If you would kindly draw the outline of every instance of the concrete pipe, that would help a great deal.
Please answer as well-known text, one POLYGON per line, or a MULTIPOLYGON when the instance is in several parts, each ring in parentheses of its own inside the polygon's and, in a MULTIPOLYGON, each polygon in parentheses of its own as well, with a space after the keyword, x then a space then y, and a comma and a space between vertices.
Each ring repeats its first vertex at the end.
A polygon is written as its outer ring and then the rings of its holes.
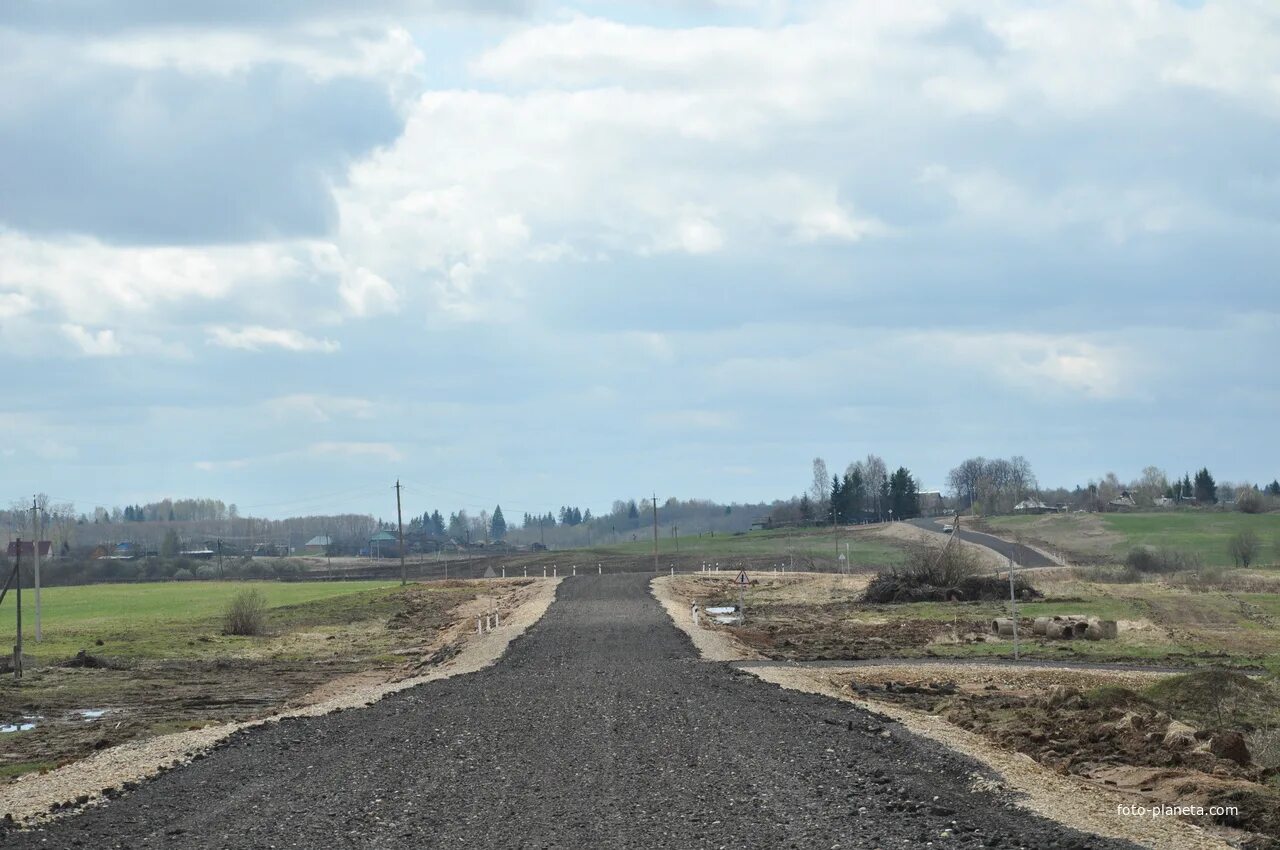
POLYGON ((1113 640, 1117 638, 1118 632, 1117 622, 1113 620, 1095 620, 1089 621, 1085 637, 1090 640, 1113 640))
POLYGON ((1049 624, 1054 619, 1050 617, 1038 617, 1033 620, 1032 632, 1037 635, 1045 635, 1049 624))
POLYGON ((997 618, 992 620, 991 625, 992 634, 999 636, 1012 636, 1014 632, 1014 621, 1010 618, 997 618))
POLYGON ((1089 625, 1087 621, 1079 620, 1071 621, 1071 628, 1074 638, 1085 638, 1089 625))
POLYGON ((1070 622, 1054 620, 1048 624, 1046 632, 1046 637, 1053 639, 1072 639, 1075 635, 1074 631, 1070 622))

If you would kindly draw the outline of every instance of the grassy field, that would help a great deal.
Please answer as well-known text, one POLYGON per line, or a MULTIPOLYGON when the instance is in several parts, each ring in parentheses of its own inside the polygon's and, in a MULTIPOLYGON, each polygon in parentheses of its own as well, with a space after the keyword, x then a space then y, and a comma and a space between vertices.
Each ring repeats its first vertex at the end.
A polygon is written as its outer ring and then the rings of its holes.
MULTIPOLYGON (((862 529, 845 528, 837 531, 825 529, 807 529, 795 531, 754 531, 736 535, 696 536, 678 538, 680 562, 687 566, 692 557, 721 563, 722 568, 737 566, 739 561, 749 560, 757 565, 772 560, 779 564, 790 564, 794 555, 795 567, 833 569, 842 565, 839 556, 847 553, 848 561, 854 568, 866 569, 899 564, 903 558, 903 551, 900 545, 876 538, 874 534, 862 529)), ((639 540, 595 548, 588 550, 607 554, 643 558, 652 552, 652 539, 639 534, 639 540)), ((675 540, 668 535, 659 539, 659 558, 671 560, 676 554, 675 540)))
MULTIPOLYGON (((249 585, 262 593, 267 602, 274 628, 293 627, 301 618, 319 621, 339 618, 343 608, 361 619, 373 614, 369 606, 390 603, 389 595, 399 582, 352 582, 298 583, 258 582, 206 582, 202 581, 96 585, 42 588, 42 643, 34 641, 34 593, 23 590, 24 653, 41 661, 69 658, 82 648, 96 654, 135 658, 169 658, 198 656, 207 644, 191 645, 187 641, 195 636, 219 635, 224 611, 232 596, 249 585)), ((0 613, 0 639, 11 644, 15 628, 14 592, 10 592, 0 613)), ((224 650, 249 639, 220 636, 218 641, 224 650)))
POLYGON ((1168 546, 1194 554, 1206 565, 1229 566, 1233 564, 1227 546, 1233 536, 1245 529, 1253 530, 1263 542, 1262 563, 1280 563, 1280 513, 1253 515, 1228 511, 1194 511, 1186 510, 1148 513, 1081 514, 989 518, 984 522, 1002 534, 1021 534, 1031 541, 1039 541, 1081 562, 1121 562, 1130 549, 1139 545, 1168 546))

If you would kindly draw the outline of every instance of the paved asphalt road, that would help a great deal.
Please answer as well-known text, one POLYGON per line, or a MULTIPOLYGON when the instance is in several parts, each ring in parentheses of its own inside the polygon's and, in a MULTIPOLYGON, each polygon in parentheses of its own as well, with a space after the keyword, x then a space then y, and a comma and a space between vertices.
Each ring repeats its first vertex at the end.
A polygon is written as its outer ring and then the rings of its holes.
MULTIPOLYGON (((958 533, 961 539, 992 549, 1001 556, 1007 559, 1012 551, 1016 565, 1022 567, 1050 567, 1058 565, 1035 550, 1023 544, 1013 543, 988 534, 962 529, 958 533)), ((942 524, 945 520, 937 521, 929 518, 908 520, 912 525, 943 535, 942 524)))
POLYGON ((723 664, 703 662, 649 595, 647 574, 622 574, 567 579, 546 616, 491 669, 410 689, 365 709, 287 721, 238 734, 207 757, 163 775, 121 798, 35 831, 0 837, 4 848, 830 848, 921 847, 1132 848, 1127 844, 1083 835, 1014 808, 997 795, 969 790, 978 765, 864 711, 831 699, 781 690, 723 664))

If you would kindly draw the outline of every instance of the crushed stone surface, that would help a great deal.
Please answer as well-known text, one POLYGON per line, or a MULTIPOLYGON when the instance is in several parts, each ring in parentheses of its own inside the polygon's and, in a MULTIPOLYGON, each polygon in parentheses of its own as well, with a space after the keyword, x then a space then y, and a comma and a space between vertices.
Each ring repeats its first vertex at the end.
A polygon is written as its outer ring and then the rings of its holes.
POLYGON ((511 644, 499 662, 470 674, 415 685, 361 709, 283 720, 237 732, 203 758, 150 780, 130 793, 39 829, 5 835, 5 847, 184 848, 656 847, 847 848, 979 847, 1111 850, 1134 845, 1076 830, 1016 807, 980 764, 861 707, 823 695, 781 689, 723 663, 706 663, 650 594, 647 574, 567 578, 541 621, 511 644))

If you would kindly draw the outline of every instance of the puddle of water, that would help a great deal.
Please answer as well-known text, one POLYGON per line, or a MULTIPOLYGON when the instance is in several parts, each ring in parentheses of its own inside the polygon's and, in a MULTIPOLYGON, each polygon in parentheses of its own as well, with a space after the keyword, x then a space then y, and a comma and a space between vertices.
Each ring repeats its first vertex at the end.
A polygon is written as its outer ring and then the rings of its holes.
POLYGON ((5 734, 28 731, 36 728, 36 721, 42 719, 40 716, 23 716, 19 722, 0 725, 0 734, 5 734))
POLYGON ((81 709, 75 713, 86 722, 92 722, 101 718, 107 713, 107 709, 81 709))

